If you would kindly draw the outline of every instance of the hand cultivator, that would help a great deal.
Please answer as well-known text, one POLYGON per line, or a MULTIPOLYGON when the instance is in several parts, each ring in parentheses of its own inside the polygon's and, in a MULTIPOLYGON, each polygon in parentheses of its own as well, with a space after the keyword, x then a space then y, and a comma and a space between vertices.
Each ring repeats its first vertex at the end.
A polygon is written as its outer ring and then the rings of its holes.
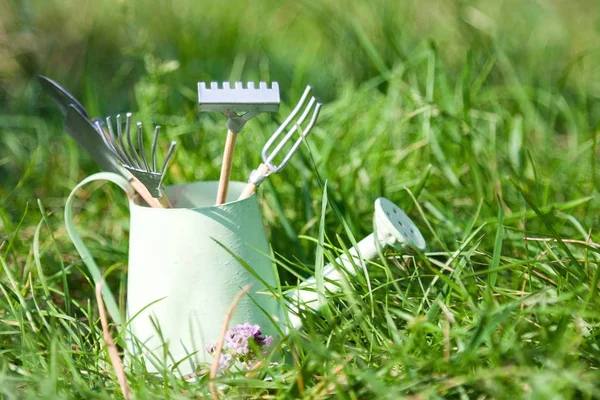
POLYGON ((120 115, 116 116, 117 134, 115 136, 110 117, 106 117, 106 124, 108 128, 108 132, 102 129, 100 122, 96 121, 96 126, 98 131, 103 133, 104 142, 114 156, 131 175, 141 183, 154 199, 157 199, 161 207, 170 209, 171 205, 164 191, 162 184, 169 162, 172 157, 176 147, 176 142, 172 141, 164 161, 161 171, 158 171, 156 153, 158 136, 160 129, 159 125, 155 127, 151 150, 151 164, 147 159, 144 148, 143 131, 141 122, 136 123, 137 131, 138 147, 137 151, 132 139, 131 130, 131 113, 127 113, 126 118, 125 133, 122 132, 122 123, 120 115), (126 146, 122 136, 126 136, 128 146, 126 146))

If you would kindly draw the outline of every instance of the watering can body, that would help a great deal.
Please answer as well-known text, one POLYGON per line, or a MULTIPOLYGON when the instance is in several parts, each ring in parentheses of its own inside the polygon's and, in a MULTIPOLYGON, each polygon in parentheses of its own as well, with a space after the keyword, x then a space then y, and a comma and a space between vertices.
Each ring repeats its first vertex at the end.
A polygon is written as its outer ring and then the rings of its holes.
MULTIPOLYGON (((196 369, 200 363, 211 361, 206 349, 217 342, 225 316, 236 294, 246 285, 251 284, 250 293, 242 298, 232 315, 230 326, 247 322, 260 325, 265 334, 275 334, 282 317, 281 304, 270 291, 277 285, 268 242, 256 196, 215 206, 214 200, 219 182, 198 182, 167 187, 166 192, 173 205, 170 209, 151 208, 134 202, 130 207, 131 214, 127 298, 127 315, 129 322, 129 351, 136 357, 144 357, 148 368, 152 370, 186 359, 178 366, 184 375, 196 369), (166 345, 172 360, 162 360, 166 345)), ((245 185, 241 182, 230 182, 229 199, 236 199, 245 185)))
MULTIPOLYGON (((264 335, 273 335, 301 326, 300 313, 307 308, 317 309, 322 305, 317 294, 315 278, 310 278, 293 290, 286 292, 283 299, 278 298, 276 274, 256 195, 235 201, 246 185, 242 182, 231 182, 227 204, 213 205, 219 182, 197 182, 164 188, 174 208, 151 208, 139 203, 127 180, 115 174, 101 173, 87 178, 74 189, 67 201, 65 219, 69 233, 96 282, 102 279, 88 264, 93 259, 73 227, 72 197, 82 185, 95 180, 107 180, 116 183, 129 193, 131 214, 128 270, 126 339, 128 349, 126 362, 141 361, 150 372, 175 367, 183 376, 197 371, 201 364, 213 361, 207 349, 216 343, 232 302, 242 287, 251 284, 251 290, 238 304, 231 316, 230 326, 246 323, 259 324, 264 335)), ((362 261, 375 258, 387 246, 408 245, 422 249, 425 243, 418 229, 396 205, 380 197, 375 204, 374 233, 364 238, 356 246, 324 268, 325 291, 333 293, 340 288, 334 283, 341 279, 344 272, 352 273, 366 264, 362 261)), ((118 312, 112 312, 110 300, 107 304, 117 324, 118 312)), ((112 298, 112 310, 117 308, 112 298)))

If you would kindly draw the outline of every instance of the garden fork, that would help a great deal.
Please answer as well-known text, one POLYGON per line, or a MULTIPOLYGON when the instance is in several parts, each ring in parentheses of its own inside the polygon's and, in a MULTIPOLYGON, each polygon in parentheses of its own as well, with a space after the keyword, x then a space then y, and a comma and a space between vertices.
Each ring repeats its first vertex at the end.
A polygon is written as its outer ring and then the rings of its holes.
POLYGON ((238 200, 246 198, 252 195, 260 184, 272 173, 277 173, 283 169, 297 150, 304 139, 310 132, 316 123, 322 104, 317 102, 315 97, 311 97, 302 114, 281 140, 269 154, 269 150, 291 122, 300 111, 306 100, 311 90, 311 86, 307 86, 300 100, 292 112, 267 141, 264 146, 261 153, 261 157, 263 161, 258 168, 252 171, 249 177, 249 181, 238 200), (285 155, 279 166, 273 163, 275 158, 281 151, 285 145, 289 142, 296 131, 299 131, 300 136, 285 155), (302 125, 309 115, 312 109, 312 115, 307 125, 302 129, 302 125))

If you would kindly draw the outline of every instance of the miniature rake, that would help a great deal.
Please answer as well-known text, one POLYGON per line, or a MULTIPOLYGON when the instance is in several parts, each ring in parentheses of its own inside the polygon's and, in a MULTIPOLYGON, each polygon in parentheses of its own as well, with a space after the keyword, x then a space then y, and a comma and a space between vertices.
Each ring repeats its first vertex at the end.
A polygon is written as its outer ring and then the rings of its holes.
POLYGON ((222 112, 228 119, 227 123, 228 133, 223 158, 216 201, 217 205, 223 204, 226 200, 228 185, 230 177, 233 157, 237 135, 249 120, 262 112, 278 112, 280 100, 279 89, 277 82, 273 82, 270 89, 265 82, 260 82, 257 89, 253 82, 248 82, 245 89, 241 82, 236 82, 235 87, 231 87, 229 82, 224 82, 221 89, 216 81, 210 84, 210 88, 203 82, 198 82, 198 89, 199 111, 222 112))
POLYGON ((238 200, 246 198, 252 195, 256 189, 267 177, 273 173, 277 173, 283 169, 298 149, 304 139, 310 132, 316 123, 322 104, 317 102, 314 96, 310 98, 304 110, 298 119, 282 138, 272 151, 269 150, 274 145, 276 140, 281 136, 286 128, 301 110, 311 90, 311 86, 307 86, 300 100, 292 112, 267 141, 264 146, 261 153, 262 162, 259 167, 251 172, 248 183, 239 197, 238 200), (291 141, 295 131, 299 131, 299 137, 293 144, 291 148, 285 155, 279 165, 275 165, 273 161, 279 154, 287 143, 291 141), (312 114, 308 123, 304 128, 302 125, 308 117, 312 110, 312 114))
POLYGON ((121 161, 116 158, 111 146, 107 145, 106 132, 96 124, 90 120, 87 110, 81 104, 74 96, 56 82, 44 76, 39 76, 39 81, 43 89, 51 98, 58 107, 65 118, 64 126, 65 130, 81 147, 85 149, 96 162, 103 170, 112 172, 120 175, 126 178, 135 190, 144 200, 150 207, 163 207, 158 200, 152 197, 144 185, 134 176, 124 168, 121 161))
POLYGON ((161 170, 158 169, 156 153, 160 126, 155 127, 151 150, 151 161, 148 160, 144 147, 142 123, 137 121, 137 138, 138 144, 136 150, 131 133, 131 113, 126 113, 125 131, 122 130, 122 123, 120 114, 116 116, 117 133, 115 134, 110 116, 106 118, 106 123, 108 131, 104 129, 99 121, 95 122, 97 129, 103 133, 102 137, 106 145, 115 157, 132 176, 143 185, 150 194, 159 204, 163 208, 170 208, 171 204, 167 197, 162 184, 169 163, 174 153, 176 146, 176 142, 172 140, 161 170))

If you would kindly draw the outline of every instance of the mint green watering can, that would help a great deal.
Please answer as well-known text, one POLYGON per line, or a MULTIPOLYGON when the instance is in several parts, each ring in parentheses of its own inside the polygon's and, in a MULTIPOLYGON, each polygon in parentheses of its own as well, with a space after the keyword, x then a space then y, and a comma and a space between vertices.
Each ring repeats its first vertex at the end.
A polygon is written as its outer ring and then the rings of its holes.
MULTIPOLYGON (((268 287, 277 287, 276 271, 271 258, 269 245, 256 195, 240 200, 236 200, 247 184, 243 182, 230 182, 227 203, 217 206, 213 205, 219 182, 199 182, 171 186, 164 188, 174 208, 151 208, 140 204, 127 179, 112 173, 100 173, 88 177, 75 188, 67 200, 65 219, 70 236, 96 282, 103 281, 98 268, 74 227, 72 205, 76 190, 94 180, 105 180, 116 183, 130 195, 130 226, 126 316, 124 321, 112 295, 105 284, 103 295, 114 322, 127 328, 128 358, 143 359, 149 371, 158 371, 164 367, 164 346, 168 346, 170 364, 178 363, 179 373, 186 375, 196 370, 199 363, 212 361, 205 348, 217 342, 226 313, 236 295, 244 286, 251 284, 251 291, 238 303, 229 326, 247 322, 260 325, 264 334, 276 335, 301 326, 300 313, 308 308, 317 309, 321 306, 316 290, 315 278, 307 279, 295 289, 286 293, 285 300, 279 299, 268 287)), ((419 230, 400 208, 388 200, 380 197, 375 203, 374 232, 362 240, 346 254, 324 268, 325 287, 329 293, 336 291, 343 272, 354 273, 355 266, 365 265, 361 260, 375 259, 381 250, 388 246, 424 249, 425 242, 419 230)))

